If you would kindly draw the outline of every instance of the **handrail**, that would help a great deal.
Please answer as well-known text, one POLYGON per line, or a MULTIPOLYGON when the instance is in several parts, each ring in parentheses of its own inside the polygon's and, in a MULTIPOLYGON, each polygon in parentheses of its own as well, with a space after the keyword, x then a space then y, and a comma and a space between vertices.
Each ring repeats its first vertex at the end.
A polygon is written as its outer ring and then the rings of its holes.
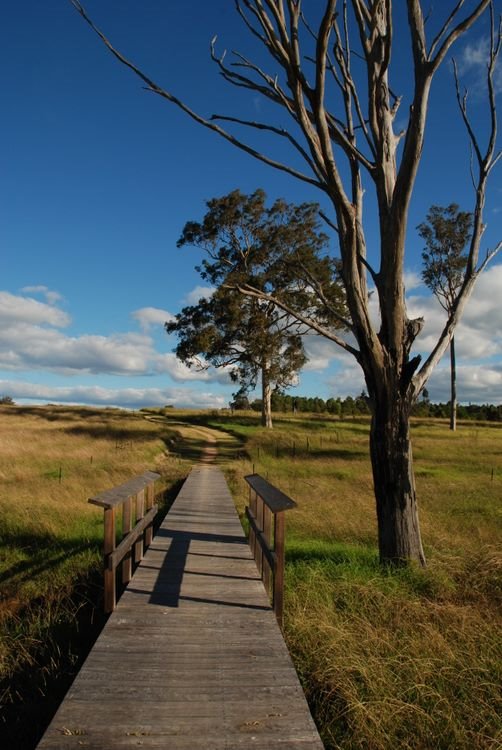
POLYGON ((283 624, 285 543, 285 521, 284 512, 297 506, 295 502, 258 474, 252 474, 244 477, 250 488, 250 503, 245 509, 245 513, 250 525, 249 542, 252 551, 260 574, 268 593, 272 596, 272 604, 276 617, 281 628, 283 624))
POLYGON ((119 486, 105 491, 89 499, 88 502, 104 509, 104 609, 106 613, 112 612, 116 605, 116 572, 118 565, 122 562, 122 581, 125 585, 132 579, 132 554, 131 549, 134 544, 134 560, 136 564, 142 559, 145 549, 151 544, 153 533, 152 524, 159 507, 154 502, 154 482, 161 477, 157 472, 148 471, 119 486), (116 545, 116 509, 122 506, 122 527, 123 537, 120 543, 116 545), (133 514, 135 523, 133 528, 133 514))

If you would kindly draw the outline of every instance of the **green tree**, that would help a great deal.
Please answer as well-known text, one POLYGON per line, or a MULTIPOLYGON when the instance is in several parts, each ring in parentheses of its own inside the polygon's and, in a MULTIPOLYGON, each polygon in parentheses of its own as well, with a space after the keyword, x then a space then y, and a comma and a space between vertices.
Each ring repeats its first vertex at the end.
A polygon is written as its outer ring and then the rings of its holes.
MULTIPOLYGON (((419 524, 410 435, 410 415, 414 403, 444 353, 481 271, 502 245, 500 241, 479 261, 488 178, 498 160, 494 75, 501 44, 501 28, 495 22, 494 0, 448 0, 424 15, 422 0, 325 0, 308 9, 297 0, 237 0, 235 7, 258 49, 255 60, 236 52, 231 64, 212 47, 212 58, 225 81, 267 101, 268 122, 244 120, 239 114, 204 117, 154 81, 120 53, 93 24, 77 0, 70 0, 114 55, 146 84, 147 89, 177 106, 191 118, 260 161, 322 191, 332 207, 328 219, 336 229, 352 337, 347 338, 329 326, 320 324, 278 295, 274 302, 355 357, 364 375, 371 411, 370 447, 377 515, 380 559, 387 564, 413 560, 425 564, 419 524), (472 177, 474 184, 474 221, 465 275, 455 306, 429 355, 422 361, 411 349, 425 321, 407 316, 404 273, 407 224, 411 202, 424 148, 432 82, 455 43, 478 22, 485 11, 489 11, 486 75, 488 115, 483 144, 476 135, 454 65, 457 101, 472 149, 472 177), (293 148, 292 158, 280 162, 274 153, 262 153, 241 135, 247 127, 247 133, 265 132, 293 148), (372 263, 367 251, 364 214, 374 210, 374 226, 370 242, 377 258, 372 263), (374 286, 380 320, 370 315, 369 282, 374 286), (395 81, 406 82, 406 114, 400 111, 402 98, 395 81), (397 17, 408 29, 397 28, 397 17)), ((249 294, 268 298, 266 291, 249 283, 241 287, 249 294)), ((322 299, 323 290, 313 279, 312 286, 322 299)))
MULTIPOLYGON (((471 212, 460 211, 457 204, 453 203, 446 207, 433 205, 427 214, 426 221, 417 226, 420 237, 425 241, 426 247, 422 253, 423 265, 422 278, 446 312, 448 317, 452 316, 458 295, 464 281, 468 257, 465 251, 472 235, 473 217, 471 212)), ((452 334, 450 342, 450 384, 451 390, 450 413, 450 430, 456 430, 457 406, 456 380, 455 338, 452 334)))
POLYGON ((316 320, 335 325, 344 310, 344 299, 339 285, 334 280, 333 263, 325 254, 328 237, 321 232, 317 204, 290 205, 279 199, 267 208, 265 191, 259 189, 248 197, 236 189, 228 195, 208 201, 206 214, 201 222, 190 221, 184 227, 178 246, 191 245, 204 251, 202 263, 197 268, 202 278, 218 287, 210 299, 201 299, 197 305, 184 308, 172 322, 166 324, 166 332, 178 334, 179 342, 175 350, 178 357, 188 365, 205 366, 200 357, 215 367, 228 367, 232 378, 240 384, 241 393, 255 389, 259 378, 262 386, 262 424, 272 428, 271 396, 274 389, 284 390, 295 382, 299 369, 307 362, 301 337, 311 329, 277 306, 274 300, 277 294, 316 320), (312 273, 323 284, 324 300, 321 304, 310 284, 312 273), (248 284, 266 294, 268 299, 242 294, 238 288, 248 284))
POLYGON ((234 396, 233 400, 229 405, 232 410, 248 410, 251 408, 249 400, 246 392, 240 390, 232 395, 234 396))
POLYGON ((179 340, 175 350, 177 357, 188 366, 204 369, 211 365, 217 368, 228 368, 231 379, 239 384, 239 391, 234 395, 236 403, 242 403, 244 395, 255 388, 260 378, 262 389, 262 425, 272 428, 271 397, 273 388, 287 388, 295 382, 296 374, 306 361, 301 337, 298 332, 296 321, 287 320, 283 312, 271 304, 255 299, 247 299, 235 290, 221 287, 208 299, 201 299, 197 305, 186 307, 172 321, 165 324, 166 332, 176 334, 179 340))

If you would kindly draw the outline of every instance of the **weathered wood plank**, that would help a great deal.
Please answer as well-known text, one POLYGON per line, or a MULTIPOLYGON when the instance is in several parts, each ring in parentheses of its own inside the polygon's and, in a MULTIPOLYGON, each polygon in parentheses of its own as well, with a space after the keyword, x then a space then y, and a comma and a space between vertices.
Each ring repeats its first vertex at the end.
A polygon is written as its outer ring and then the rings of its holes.
POLYGON ((146 528, 152 524, 158 509, 158 508, 155 504, 148 512, 147 514, 140 519, 132 530, 128 529, 130 532, 129 536, 124 538, 117 546, 113 552, 107 557, 107 566, 109 570, 114 570, 146 528))
POLYGON ((244 477, 246 481, 255 492, 265 501, 273 514, 296 507, 296 502, 294 501, 258 474, 252 474, 244 477))
POLYGON ((84 747, 94 750, 128 750, 139 747, 155 750, 240 750, 275 750, 322 750, 322 745, 236 513, 226 482, 218 468, 196 467, 190 475, 51 724, 38 746, 39 750, 72 750, 84 747))
POLYGON ((125 500, 141 491, 149 484, 160 478, 159 473, 148 471, 142 475, 111 489, 105 491, 95 496, 89 498, 89 502, 103 508, 111 508, 121 504, 125 500))

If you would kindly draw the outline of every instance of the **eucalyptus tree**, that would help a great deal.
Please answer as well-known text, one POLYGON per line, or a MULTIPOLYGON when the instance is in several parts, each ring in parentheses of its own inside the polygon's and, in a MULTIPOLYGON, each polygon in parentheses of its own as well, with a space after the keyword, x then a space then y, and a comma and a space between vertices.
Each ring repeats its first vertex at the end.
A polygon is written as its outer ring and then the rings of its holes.
POLYGON ((211 366, 228 370, 230 378, 239 384, 239 390, 234 396, 244 397, 261 382, 262 426, 269 428, 273 427, 271 404, 272 391, 278 389, 283 390, 295 384, 298 372, 307 360, 297 323, 275 305, 269 302, 244 297, 236 290, 220 287, 209 299, 201 298, 198 304, 184 308, 176 315, 174 320, 165 324, 166 333, 177 335, 178 341, 175 351, 178 358, 187 365, 202 370, 211 366))
POLYGON ((297 374, 307 360, 302 337, 314 329, 282 309, 271 297, 285 301, 318 325, 346 326, 344 296, 331 260, 326 253, 328 238, 321 230, 317 204, 292 205, 279 199, 267 208, 265 191, 259 190, 248 196, 236 190, 227 195, 207 201, 207 212, 201 222, 187 221, 177 247, 192 246, 204 252, 202 262, 196 268, 203 279, 216 288, 211 297, 200 299, 197 305, 184 308, 165 328, 168 333, 176 333, 179 339, 175 354, 187 365, 203 368, 209 365, 228 368, 231 378, 240 384, 240 394, 254 389, 260 379, 262 389, 262 424, 272 428, 271 395, 274 389, 284 390, 296 382, 297 374), (240 288, 249 285, 271 299, 242 294, 240 288), (313 291, 313 278, 318 291, 313 291))
MULTIPOLYGON (((140 77, 147 89, 179 107, 191 118, 264 163, 322 191, 332 207, 328 219, 337 231, 343 281, 350 318, 352 339, 321 325, 316 330, 355 357, 363 372, 372 413, 370 446, 377 514, 380 557, 383 562, 417 561, 425 565, 419 525, 409 426, 410 410, 450 341, 480 272, 501 246, 499 241, 480 261, 483 215, 488 178, 499 158, 496 146, 497 128, 494 75, 501 44, 500 21, 495 19, 494 0, 448 0, 437 5, 425 18, 421 0, 328 0, 303 7, 300 0, 235 0, 236 11, 257 47, 255 60, 237 52, 228 57, 217 54, 214 41, 211 56, 224 80, 275 106, 276 121, 269 105, 270 121, 247 120, 240 114, 203 116, 154 81, 118 51, 94 25, 77 0, 70 0, 118 59, 140 77), (432 82, 453 46, 480 21, 485 11, 489 14, 486 70, 487 128, 481 140, 469 116, 467 94, 462 93, 456 65, 455 85, 460 114, 471 144, 474 191, 473 226, 463 283, 435 345, 424 361, 411 350, 424 321, 407 317, 404 277, 407 218, 423 151, 432 82), (279 161, 275 155, 254 148, 251 134, 258 131, 283 140, 295 154, 290 161, 279 161), (378 228, 371 236, 371 255, 368 251, 363 206, 370 191, 375 199, 366 203, 378 228), (394 84, 398 77, 409 82, 407 112, 400 112, 401 97, 394 84), (379 314, 377 321, 371 314, 369 295, 373 286, 379 314), (251 141, 240 135, 248 127, 251 141)), ((312 322, 297 308, 278 298, 275 302, 307 325, 312 322)), ((241 289, 250 295, 270 299, 262 290, 246 283, 241 289)))
MULTIPOLYGON (((433 293, 448 316, 452 314, 459 291, 463 283, 468 258, 465 251, 471 236, 473 217, 470 212, 460 211, 458 205, 453 203, 446 207, 432 205, 425 220, 417 227, 421 238, 425 241, 426 247, 422 253, 423 265, 422 277, 425 283, 433 293)), ((452 334, 450 341, 450 429, 454 431, 456 427, 457 403, 456 380, 455 338, 452 334)))

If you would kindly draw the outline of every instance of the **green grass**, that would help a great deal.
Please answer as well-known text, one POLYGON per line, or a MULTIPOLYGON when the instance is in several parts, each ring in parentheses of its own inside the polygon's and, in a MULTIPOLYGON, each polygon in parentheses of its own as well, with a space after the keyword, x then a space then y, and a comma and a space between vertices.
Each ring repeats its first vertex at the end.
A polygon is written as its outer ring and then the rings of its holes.
POLYGON ((313 417, 312 422, 302 419, 276 419, 273 432, 228 418, 217 422, 245 438, 246 459, 225 467, 241 513, 248 498, 242 476, 254 469, 295 499, 299 506, 287 514, 286 611, 286 638, 326 748, 353 750, 493 749, 502 747, 502 707, 500 687, 502 683, 502 556, 500 550, 502 519, 502 429, 484 426, 461 425, 453 436, 444 424, 413 422, 414 454, 422 531, 429 567, 396 569, 379 566, 371 469, 368 456, 368 424, 364 420, 341 422, 313 417))
POLYGON ((0 412, 0 474, 3 490, 0 500, 0 659, 0 743, 2 747, 30 748, 65 690, 101 626, 103 510, 88 504, 88 498, 149 469, 157 470, 163 476, 157 487, 157 502, 169 502, 169 489, 187 472, 189 464, 166 450, 175 433, 164 422, 147 420, 145 415, 119 411, 55 407, 1 407, 0 412))
MULTIPOLYGON (((176 480, 198 456, 208 436, 205 427, 220 430, 218 461, 224 469, 241 515, 249 495, 243 477, 255 470, 295 499, 299 507, 287 513, 287 542, 285 635, 325 745, 330 750, 427 750, 492 750, 502 747, 501 696, 502 556, 500 550, 502 519, 502 428, 462 423, 455 435, 442 422, 415 420, 412 428, 420 516, 428 568, 384 569, 378 563, 375 510, 368 450, 368 422, 363 419, 340 422, 326 417, 278 415, 273 432, 259 427, 257 414, 188 413, 153 410, 141 414, 63 409, 1 411, 0 477, 6 490, 0 506, 5 522, 2 528, 2 667, 4 675, 16 675, 16 665, 25 664, 28 685, 14 679, 26 707, 16 726, 29 723, 40 708, 40 695, 51 695, 50 681, 56 672, 71 674, 95 610, 85 603, 96 598, 102 529, 101 513, 87 504, 87 497, 148 468, 161 470, 167 484, 176 480), (77 622, 64 660, 57 650, 66 640, 69 621, 77 622)), ((19 715, 20 703, 10 687, 4 697, 19 715)))

